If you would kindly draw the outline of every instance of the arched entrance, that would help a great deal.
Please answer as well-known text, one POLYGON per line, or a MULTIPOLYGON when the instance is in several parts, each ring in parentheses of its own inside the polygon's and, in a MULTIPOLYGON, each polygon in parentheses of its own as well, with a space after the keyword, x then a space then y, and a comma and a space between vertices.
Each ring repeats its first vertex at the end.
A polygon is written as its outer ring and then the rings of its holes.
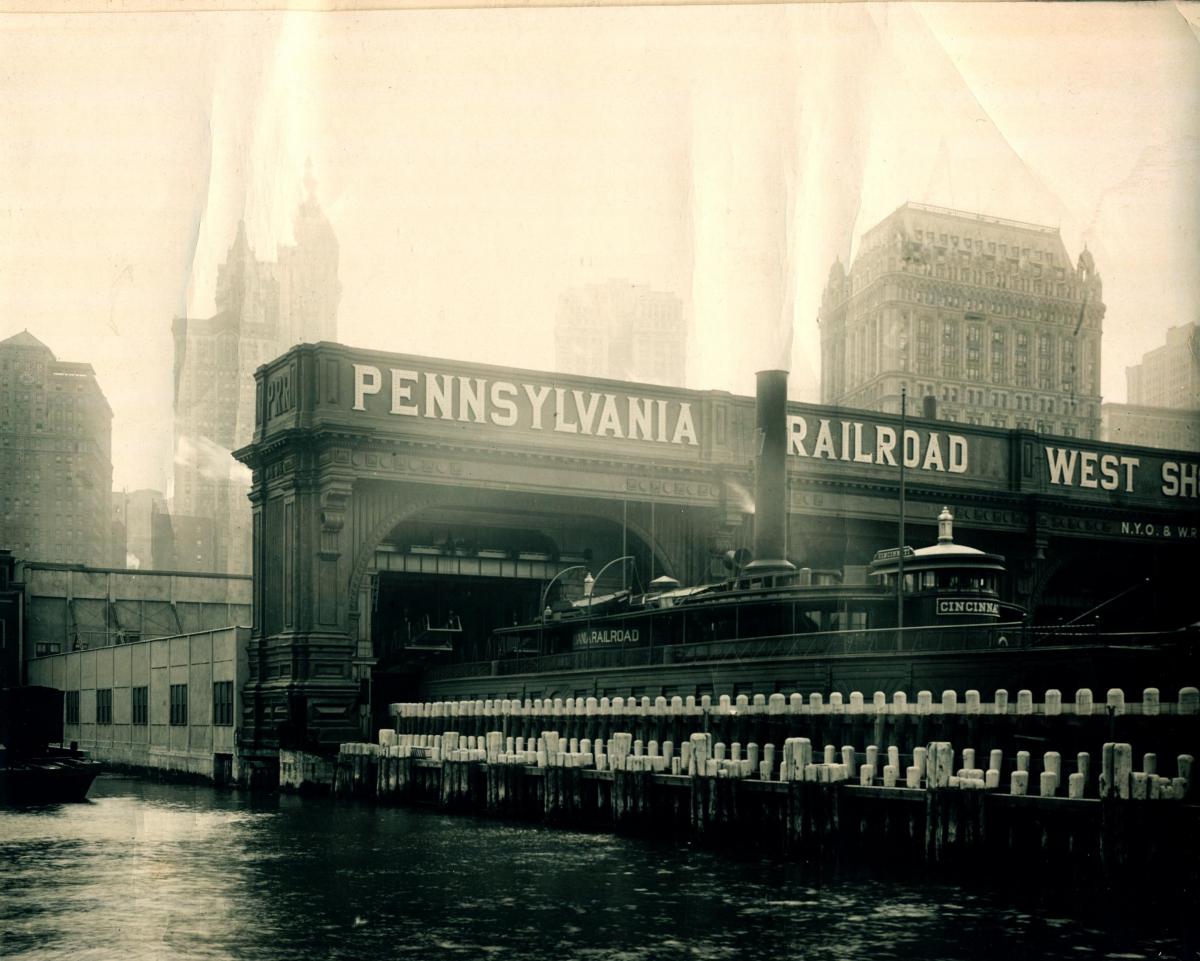
POLYGON ((489 660, 498 655, 491 635, 495 628, 536 620, 543 606, 581 598, 587 574, 603 574, 593 589, 598 593, 621 589, 645 590, 652 577, 680 569, 669 545, 649 540, 650 533, 630 517, 629 505, 590 504, 567 498, 535 501, 517 496, 474 495, 448 498, 439 504, 408 512, 373 545, 363 545, 368 558, 355 589, 358 630, 371 646, 369 705, 359 704, 361 715, 372 714, 371 728, 386 722, 387 704, 415 697, 419 672, 427 667, 489 660))

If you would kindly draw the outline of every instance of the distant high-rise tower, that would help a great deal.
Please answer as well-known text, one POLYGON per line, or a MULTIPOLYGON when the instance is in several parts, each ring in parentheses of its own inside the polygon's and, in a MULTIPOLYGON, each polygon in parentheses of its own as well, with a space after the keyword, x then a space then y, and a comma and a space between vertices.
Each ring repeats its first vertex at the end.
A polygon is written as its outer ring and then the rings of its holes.
POLYGON ((337 313, 341 290, 338 274, 340 250, 333 228, 316 200, 316 186, 310 166, 306 168, 305 182, 306 198, 299 206, 293 225, 295 245, 282 247, 279 252, 279 313, 283 339, 288 347, 297 344, 336 339, 337 313))
POLYGON ((123 491, 113 491, 111 495, 111 512, 109 548, 110 554, 106 566, 117 568, 125 568, 127 560, 127 549, 126 496, 123 491))
POLYGON ((127 566, 138 568, 149 569, 155 566, 152 550, 153 515, 167 512, 165 497, 160 491, 149 489, 140 489, 124 494, 124 506, 126 533, 127 566))
POLYGON ((832 266, 820 309, 823 402, 885 412, 898 412, 902 385, 907 386, 912 415, 933 409, 941 419, 1097 439, 1100 425, 1100 343, 1104 308, 1100 278, 1086 247, 1073 268, 1058 229, 907 202, 865 234, 848 274, 839 261, 832 266))
POLYGON ((1172 327, 1167 331, 1165 344, 1144 354, 1141 363, 1126 368, 1127 386, 1127 404, 1106 403, 1102 410, 1104 438, 1115 442, 1193 451, 1200 450, 1200 324, 1193 322, 1172 327))
POLYGON ((556 367, 563 372, 683 387, 685 382, 687 332, 681 300, 673 294, 621 281, 611 281, 571 290, 562 295, 556 327, 556 367))
POLYGON ((299 207, 294 225, 295 245, 280 247, 277 263, 257 260, 241 223, 224 264, 219 267, 215 296, 217 314, 205 319, 176 318, 173 327, 175 339, 175 467, 171 511, 178 527, 185 519, 210 520, 214 528, 214 547, 200 551, 178 552, 177 563, 185 570, 196 564, 235 574, 250 571, 250 507, 247 497, 249 481, 230 453, 251 440, 255 419, 255 369, 298 343, 337 339, 336 316, 340 293, 338 277, 339 247, 331 227, 317 201, 311 171, 306 174, 306 197, 299 207))
POLYGON ((59 361, 47 346, 26 331, 0 342, 0 545, 22 559, 106 566, 110 561, 111 488, 112 480, 111 447, 112 413, 90 364, 59 361))
POLYGON ((1145 353, 1140 363, 1126 368, 1127 388, 1127 403, 1134 405, 1200 411, 1200 324, 1193 322, 1168 328, 1165 344, 1145 353))

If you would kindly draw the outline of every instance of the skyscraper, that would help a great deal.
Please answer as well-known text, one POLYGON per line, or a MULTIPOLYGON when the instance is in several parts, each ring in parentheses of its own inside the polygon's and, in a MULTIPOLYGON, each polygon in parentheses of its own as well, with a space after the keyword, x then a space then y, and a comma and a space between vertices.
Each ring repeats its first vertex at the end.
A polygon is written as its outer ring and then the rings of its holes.
POLYGON ((127 561, 127 547, 126 498, 123 491, 113 491, 111 495, 111 512, 109 549, 110 555, 107 565, 116 568, 125 568, 127 561))
POLYGON ((1164 344, 1144 354, 1140 363, 1126 368, 1127 388, 1127 404, 1105 403, 1102 410, 1104 438, 1110 441, 1193 451, 1200 450, 1200 324, 1194 322, 1169 328, 1164 344))
POLYGON ((681 300, 672 293, 656 291, 644 286, 616 280, 572 289, 562 295, 556 326, 556 368, 563 372, 684 387, 687 349, 687 332, 681 300))
POLYGON ((26 330, 0 342, 0 545, 23 559, 105 566, 110 562, 111 487, 112 483, 111 440, 112 412, 100 388, 90 364, 59 361, 49 348, 26 330))
POLYGON ((131 567, 146 569, 154 567, 152 548, 153 517, 157 514, 166 513, 166 503, 164 495, 160 491, 149 489, 140 489, 126 493, 123 498, 126 530, 127 565, 131 567))
POLYGON ((940 419, 1088 438, 1100 436, 1100 343, 1104 309, 1101 281, 1086 247, 1073 268, 1058 229, 908 202, 863 235, 849 273, 836 261, 831 270, 821 305, 822 398, 825 403, 897 413, 902 385, 907 387, 912 414, 934 405, 940 419))
POLYGON ((1167 332, 1164 344, 1144 354, 1140 363, 1126 368, 1127 388, 1127 403, 1140 406, 1200 411, 1200 324, 1193 322, 1172 327, 1167 332))
POLYGON ((277 262, 259 260, 250 246, 242 223, 218 275, 215 296, 217 314, 203 319, 177 318, 172 326, 175 339, 175 472, 171 512, 178 528, 184 518, 212 521, 214 538, 211 561, 207 550, 178 552, 180 568, 190 570, 200 563, 231 574, 250 571, 250 508, 247 498, 249 480, 244 469, 232 459, 231 452, 250 441, 255 421, 254 369, 297 343, 336 339, 336 314, 340 293, 337 238, 317 201, 311 170, 306 177, 307 196, 298 209, 294 227, 295 245, 280 247, 277 262))

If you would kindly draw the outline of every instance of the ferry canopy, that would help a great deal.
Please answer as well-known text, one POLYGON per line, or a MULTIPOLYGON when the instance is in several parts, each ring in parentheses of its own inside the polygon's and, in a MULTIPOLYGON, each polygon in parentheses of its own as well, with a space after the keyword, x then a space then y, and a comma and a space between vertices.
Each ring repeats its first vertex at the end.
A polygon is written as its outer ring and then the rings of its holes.
POLYGON ((905 574, 914 573, 925 570, 955 568, 953 569, 1004 571, 1004 556, 992 554, 964 545, 954 544, 952 528, 953 518, 948 507, 944 507, 939 517, 939 536, 936 544, 915 550, 911 547, 891 548, 877 552, 871 563, 871 575, 882 576, 897 573, 902 553, 905 574))

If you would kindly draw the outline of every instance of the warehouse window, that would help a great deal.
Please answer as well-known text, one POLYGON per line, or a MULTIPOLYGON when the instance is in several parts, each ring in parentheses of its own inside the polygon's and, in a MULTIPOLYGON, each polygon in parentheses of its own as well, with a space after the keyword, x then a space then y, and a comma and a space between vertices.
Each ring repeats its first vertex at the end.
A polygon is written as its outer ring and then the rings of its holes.
POLYGON ((102 725, 111 725, 112 721, 112 688, 107 689, 98 689, 96 692, 96 723, 102 725))
POLYGON ((148 689, 145 685, 132 688, 131 695, 131 720, 133 725, 140 726, 148 726, 148 689))
POLYGON ((188 701, 186 684, 170 685, 170 725, 175 726, 185 726, 188 722, 188 701))
POLYGON ((80 723, 79 712, 79 691, 66 691, 65 698, 65 723, 71 725, 77 725, 80 723))
POLYGON ((213 724, 220 726, 231 726, 233 722, 233 681, 222 681, 213 683, 213 724))

